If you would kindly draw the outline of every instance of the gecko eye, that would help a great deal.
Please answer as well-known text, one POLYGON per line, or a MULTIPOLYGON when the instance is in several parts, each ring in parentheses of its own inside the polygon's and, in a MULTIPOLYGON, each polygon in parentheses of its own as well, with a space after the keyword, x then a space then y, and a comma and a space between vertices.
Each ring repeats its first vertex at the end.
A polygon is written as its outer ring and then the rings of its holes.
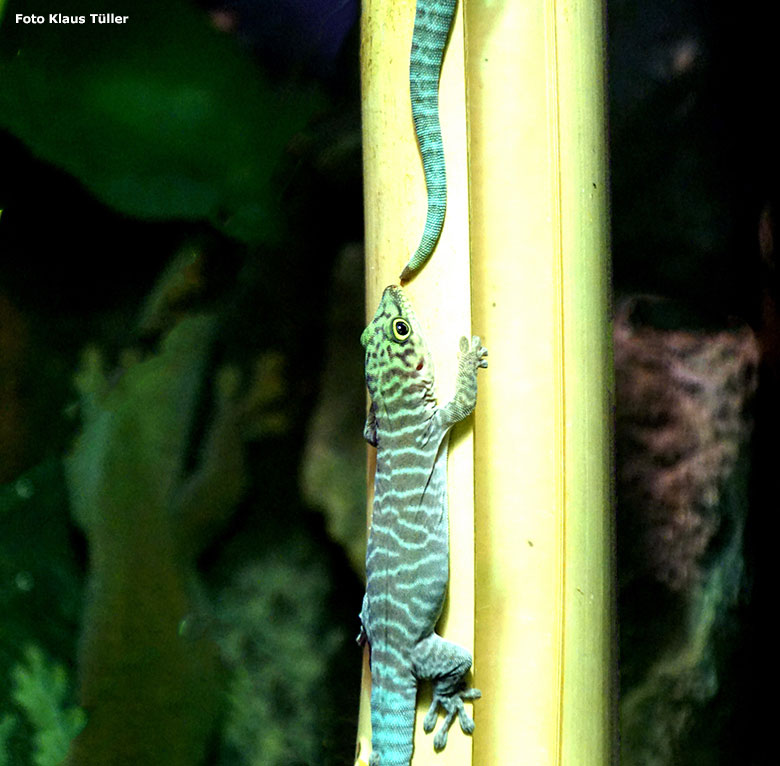
POLYGON ((393 335, 395 339, 402 342, 408 339, 411 334, 411 328, 408 322, 404 318, 398 317, 393 319, 391 325, 393 335))

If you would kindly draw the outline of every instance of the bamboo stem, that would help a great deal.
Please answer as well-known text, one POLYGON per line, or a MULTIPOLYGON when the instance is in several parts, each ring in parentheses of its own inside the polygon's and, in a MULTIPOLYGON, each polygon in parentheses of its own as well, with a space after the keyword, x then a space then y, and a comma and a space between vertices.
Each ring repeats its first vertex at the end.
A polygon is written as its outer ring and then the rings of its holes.
POLYGON ((486 338, 491 360, 476 413, 477 585, 476 642, 477 684, 483 690, 475 735, 475 763, 504 762, 546 764, 606 764, 614 757, 612 525, 610 475, 610 341, 608 317, 608 232, 604 78, 603 10, 599 2, 543 2, 467 4, 467 75, 474 324, 486 338))
MULTIPOLYGON (((475 680, 485 696, 475 705, 476 731, 472 740, 454 729, 444 753, 434 756, 431 739, 416 729, 414 764, 464 765, 473 763, 606 764, 614 757, 612 527, 610 473, 610 349, 608 315, 608 232, 602 4, 595 2, 486 3, 463 0, 450 42, 441 82, 441 113, 449 187, 446 226, 434 257, 408 289, 435 358, 440 401, 450 396, 455 376, 457 338, 474 328, 490 351, 490 368, 480 375, 474 454, 471 420, 455 432, 449 467, 451 578, 447 610, 439 631, 467 647, 476 641, 475 680)), ((408 61, 415 0, 364 0, 362 32, 363 119, 366 221, 367 319, 372 316, 384 285, 394 282, 419 238, 425 214, 425 189, 409 108, 408 61)), ((370 749, 368 678, 364 671, 358 763, 367 762, 370 749)))

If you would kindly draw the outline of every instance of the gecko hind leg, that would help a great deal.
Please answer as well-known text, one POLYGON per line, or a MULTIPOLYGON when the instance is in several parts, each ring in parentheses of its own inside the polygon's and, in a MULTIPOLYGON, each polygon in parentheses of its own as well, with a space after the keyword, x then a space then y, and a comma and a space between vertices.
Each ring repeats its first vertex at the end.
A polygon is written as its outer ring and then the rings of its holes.
POLYGON ((433 688, 433 699, 423 722, 424 732, 429 733, 435 728, 440 708, 444 711, 445 717, 434 738, 434 749, 439 752, 446 746, 449 730, 457 715, 463 733, 472 734, 475 726, 473 719, 465 709, 464 702, 474 700, 480 697, 481 693, 478 689, 466 688, 465 676, 471 668, 472 660, 471 654, 464 648, 433 633, 417 644, 413 653, 413 662, 415 674, 419 679, 431 679, 433 688))

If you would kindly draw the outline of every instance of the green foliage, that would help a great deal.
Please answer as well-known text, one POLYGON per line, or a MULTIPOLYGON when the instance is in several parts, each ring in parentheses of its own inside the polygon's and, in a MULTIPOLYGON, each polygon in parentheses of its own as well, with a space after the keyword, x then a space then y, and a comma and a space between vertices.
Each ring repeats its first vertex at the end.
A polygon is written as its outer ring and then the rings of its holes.
MULTIPOLYGON (((5 713, 0 720, 0 766, 10 766, 9 741, 11 735, 17 724, 17 720, 15 716, 5 713)), ((2 0, 0 0, 0 11, 2 7, 2 0)))
POLYGON ((71 692, 68 674, 65 667, 49 659, 38 645, 30 645, 25 648, 23 660, 14 666, 10 674, 10 696, 17 713, 6 713, 0 720, 0 766, 11 766, 14 762, 12 753, 35 766, 60 766, 66 755, 71 742, 86 723, 86 716, 80 708, 67 706, 71 692), (18 740, 27 731, 31 732, 31 741, 19 744, 18 740), (11 746, 12 738, 17 740, 15 748, 11 746))
POLYGON ((42 647, 48 654, 58 659, 73 656, 75 650, 77 627, 81 606, 82 580, 75 554, 70 545, 66 488, 60 460, 50 460, 27 472, 11 483, 0 487, 0 583, 0 615, 0 711, 5 712, 10 704, 8 684, 4 681, 21 656, 19 647, 32 643, 42 647))
POLYGON ((47 16, 50 12, 86 16, 86 24, 14 24, 15 12, 31 13, 30 6, 20 0, 10 0, 0 30, 0 124, 22 140, 40 157, 70 172, 104 202, 130 215, 150 219, 207 219, 230 235, 246 242, 268 241, 278 236, 279 198, 271 181, 287 143, 311 116, 320 99, 311 91, 283 93, 273 87, 233 40, 210 27, 207 15, 184 0, 143 0, 113 4, 111 12, 130 16, 127 24, 92 24, 89 14, 101 9, 86 0, 40 0, 33 12, 47 16))
POLYGON ((47 660, 40 648, 30 645, 25 652, 25 661, 15 667, 12 673, 14 688, 12 695, 19 708, 23 710, 35 730, 33 760, 34 766, 59 766, 66 756, 70 743, 86 723, 86 716, 79 707, 66 707, 69 686, 67 673, 64 667, 47 660))

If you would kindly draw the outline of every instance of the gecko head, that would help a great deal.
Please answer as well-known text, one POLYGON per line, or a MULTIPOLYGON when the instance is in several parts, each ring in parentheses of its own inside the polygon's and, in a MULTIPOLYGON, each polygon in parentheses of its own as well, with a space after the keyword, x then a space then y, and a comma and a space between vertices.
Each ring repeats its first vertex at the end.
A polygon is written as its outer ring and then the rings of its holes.
POLYGON ((418 321, 408 298, 400 286, 391 285, 385 289, 374 317, 361 336, 361 342, 366 351, 365 365, 368 388, 373 400, 381 399, 384 387, 396 386, 399 379, 403 385, 410 381, 414 384, 421 384, 424 389, 431 390, 433 383, 433 367, 431 357, 419 327, 418 321))

